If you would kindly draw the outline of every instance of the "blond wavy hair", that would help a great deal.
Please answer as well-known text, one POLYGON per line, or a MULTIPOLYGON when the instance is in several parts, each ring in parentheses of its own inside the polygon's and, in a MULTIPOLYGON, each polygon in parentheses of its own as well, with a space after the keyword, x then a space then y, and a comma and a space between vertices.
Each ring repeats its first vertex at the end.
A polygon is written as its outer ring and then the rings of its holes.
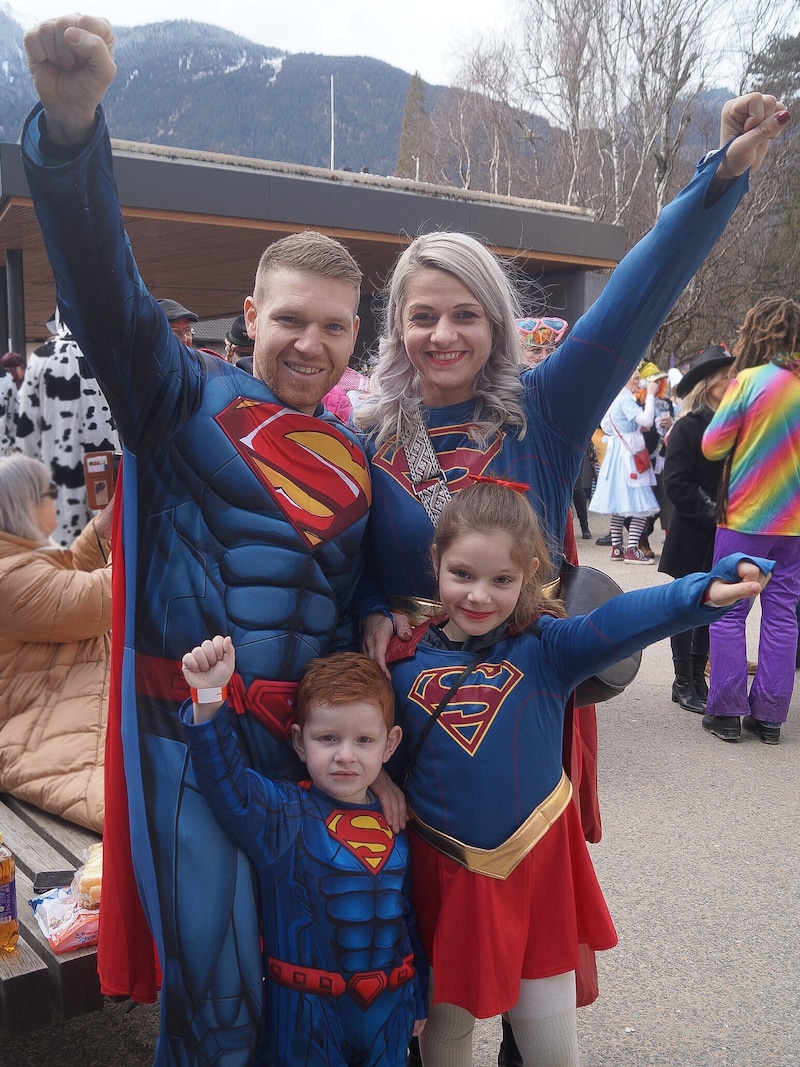
POLYGON ((492 345, 490 354, 475 383, 476 404, 472 434, 481 447, 503 427, 511 426, 521 440, 526 434, 527 422, 523 407, 520 374, 524 367, 515 319, 521 317, 519 296, 509 274, 499 258, 474 237, 462 233, 437 232, 417 237, 398 259, 385 294, 384 320, 372 382, 373 395, 358 408, 355 417, 358 428, 375 437, 377 446, 395 440, 407 439, 420 417, 425 417, 419 376, 408 357, 403 341, 403 314, 411 281, 421 269, 445 271, 466 286, 485 310, 492 327, 492 345))

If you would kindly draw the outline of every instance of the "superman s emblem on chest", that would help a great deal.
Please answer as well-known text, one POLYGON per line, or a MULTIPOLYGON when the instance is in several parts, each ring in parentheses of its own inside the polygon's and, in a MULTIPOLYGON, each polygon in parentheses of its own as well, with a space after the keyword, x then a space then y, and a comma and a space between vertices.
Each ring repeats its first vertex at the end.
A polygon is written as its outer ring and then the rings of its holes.
MULTIPOLYGON (((479 664, 472 677, 477 676, 477 681, 460 685, 438 718, 437 723, 470 757, 476 753, 506 699, 523 677, 523 673, 510 662, 504 660, 498 664, 479 664)), ((418 676, 408 697, 431 716, 461 671, 461 667, 437 668, 424 671, 418 676)))
POLYGON ((393 851, 394 843, 394 834, 380 813, 376 812, 338 810, 331 813, 326 822, 326 827, 331 837, 353 854, 369 871, 377 874, 385 864, 393 851))
POLYGON ((371 484, 366 460, 360 448, 334 426, 322 420, 276 404, 238 398, 215 417, 217 422, 299 535, 313 548, 322 542, 332 540, 366 514, 371 501, 371 484))

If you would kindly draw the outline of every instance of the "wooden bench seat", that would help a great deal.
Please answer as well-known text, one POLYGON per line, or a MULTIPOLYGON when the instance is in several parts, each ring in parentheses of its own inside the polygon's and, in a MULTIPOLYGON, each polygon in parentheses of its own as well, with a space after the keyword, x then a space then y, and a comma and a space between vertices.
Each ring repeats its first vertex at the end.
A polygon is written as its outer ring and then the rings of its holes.
POLYGON ((5 794, 0 794, 0 828, 4 841, 14 853, 17 866, 16 882, 20 937, 17 948, 12 952, 0 952, 0 1027, 9 1036, 17 1036, 103 1008, 96 966, 96 949, 92 947, 55 955, 41 930, 28 902, 33 895, 33 879, 39 871, 76 869, 82 865, 84 852, 90 844, 100 840, 99 835, 36 809, 5 794))

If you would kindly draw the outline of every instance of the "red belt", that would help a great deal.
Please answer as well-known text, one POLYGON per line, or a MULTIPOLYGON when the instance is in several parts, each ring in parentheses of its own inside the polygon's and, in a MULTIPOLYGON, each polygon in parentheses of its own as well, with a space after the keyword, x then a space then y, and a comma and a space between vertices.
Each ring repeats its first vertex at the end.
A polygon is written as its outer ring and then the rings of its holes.
MULTIPOLYGON (((228 704, 240 715, 251 714, 278 740, 285 741, 289 739, 292 725, 295 720, 295 708, 294 704, 298 683, 290 681, 271 681, 263 679, 254 679, 247 688, 241 675, 234 674, 228 686, 228 704)), ((137 693, 157 700, 170 700, 181 703, 188 699, 189 690, 182 673, 180 661, 136 653, 135 661, 135 683, 137 693)))
POLYGON ((340 997, 346 993, 364 1010, 368 1009, 384 990, 395 991, 412 979, 415 974, 413 953, 406 956, 401 964, 388 973, 380 970, 355 973, 346 980, 341 974, 313 968, 306 968, 269 957, 267 963, 267 979, 292 989, 314 995, 340 997))

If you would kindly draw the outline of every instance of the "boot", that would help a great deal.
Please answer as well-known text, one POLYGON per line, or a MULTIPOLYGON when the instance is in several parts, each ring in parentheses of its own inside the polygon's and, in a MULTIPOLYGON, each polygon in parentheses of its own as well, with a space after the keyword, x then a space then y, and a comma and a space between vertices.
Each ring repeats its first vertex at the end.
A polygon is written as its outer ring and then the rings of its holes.
POLYGON ((702 703, 704 708, 707 704, 708 692, 708 686, 706 680, 705 672, 707 657, 703 655, 699 656, 694 654, 691 657, 691 673, 695 694, 698 700, 702 703))
POLYGON ((410 1040, 406 1055, 405 1063, 407 1067, 422 1067, 422 1063, 418 1038, 413 1036, 410 1040))
POLYGON ((522 1059, 521 1054, 517 1046, 510 1023, 503 1016, 502 1021, 502 1040, 498 1056, 498 1067, 522 1067, 522 1059))
POLYGON ((672 687, 672 701, 677 703, 685 710, 700 714, 706 713, 706 705, 700 701, 695 692, 690 665, 684 661, 673 661, 674 665, 675 677, 672 687))

